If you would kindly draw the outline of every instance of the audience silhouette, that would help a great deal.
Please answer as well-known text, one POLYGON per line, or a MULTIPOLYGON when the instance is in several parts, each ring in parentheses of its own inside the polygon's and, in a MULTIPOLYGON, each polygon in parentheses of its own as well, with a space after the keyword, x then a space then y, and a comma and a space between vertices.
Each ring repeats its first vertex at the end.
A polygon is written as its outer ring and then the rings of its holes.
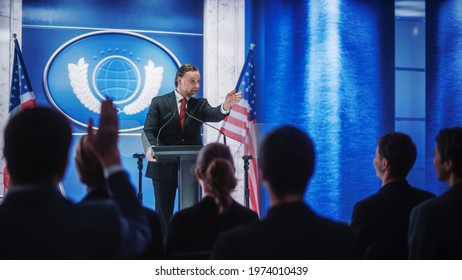
POLYGON ((433 163, 435 168, 437 178, 451 186, 448 190, 440 196, 424 202, 413 209, 411 215, 409 233, 409 242, 410 252, 409 257, 412 259, 433 259, 437 260, 454 259, 462 259, 462 242, 461 238, 462 234, 462 128, 459 127, 441 129, 436 138, 437 145, 434 154, 434 159, 433 163))
POLYGON ((351 225, 360 256, 365 259, 408 259, 407 235, 409 224, 409 216, 413 207, 430 198, 435 197, 432 193, 412 187, 406 180, 407 175, 414 165, 417 155, 416 146, 408 135, 397 132, 384 135, 379 139, 373 163, 377 175, 382 181, 382 187, 377 193, 357 203, 354 207, 351 225))
POLYGON ((0 208, 0 238, 3 242, 0 251, 0 259, 103 259, 126 258, 135 256, 144 250, 150 238, 150 232, 146 217, 137 200, 135 192, 126 173, 121 166, 119 151, 117 147, 118 127, 117 113, 110 99, 102 103, 99 131, 94 135, 92 121, 88 127, 88 134, 82 148, 96 152, 107 175, 108 184, 112 197, 103 203, 96 203, 76 205, 62 196, 58 190, 58 184, 65 174, 72 135, 70 126, 66 118, 60 113, 49 108, 39 107, 23 110, 9 120, 4 132, 4 154, 10 171, 11 187, 0 208))
POLYGON ((195 174, 202 188, 203 198, 200 202, 190 208, 184 209, 176 213, 172 218, 169 225, 166 241, 166 258, 181 259, 204 259, 209 257, 209 254, 218 235, 224 231, 246 223, 259 221, 256 213, 242 206, 232 199, 230 193, 235 189, 237 182, 234 174, 235 169, 232 155, 228 147, 219 143, 211 143, 201 149, 196 162, 195 174))
MULTIPOLYGON (((102 166, 93 150, 85 149, 84 146, 86 136, 83 136, 79 141, 76 147, 75 158, 76 166, 80 181, 86 185, 88 192, 79 204, 97 203, 109 199, 110 197, 105 177, 104 176, 104 171, 102 166)), ((138 259, 163 259, 163 239, 161 230, 160 219, 157 213, 150 209, 145 207, 142 207, 148 219, 151 232, 151 240, 145 250, 134 258, 138 259)))
POLYGON ((297 128, 289 126, 284 126, 272 132, 263 139, 259 153, 259 166, 261 173, 261 178, 268 190, 270 199, 270 208, 265 219, 260 222, 241 227, 224 233, 217 239, 211 258, 218 259, 352 259, 356 258, 355 247, 351 231, 347 225, 329 220, 318 215, 307 205, 303 201, 307 184, 314 171, 315 159, 314 145, 309 137, 297 128))

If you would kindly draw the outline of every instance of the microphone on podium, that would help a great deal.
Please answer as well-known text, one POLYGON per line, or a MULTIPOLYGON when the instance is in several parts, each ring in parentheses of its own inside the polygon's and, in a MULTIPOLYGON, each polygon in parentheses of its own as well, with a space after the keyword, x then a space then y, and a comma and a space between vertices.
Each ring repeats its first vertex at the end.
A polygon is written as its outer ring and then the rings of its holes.
POLYGON ((185 110, 186 115, 199 122, 202 124, 203 124, 214 129, 215 130, 217 130, 222 136, 223 134, 223 141, 225 146, 227 146, 226 137, 226 135, 219 129, 199 119, 191 115, 186 111, 185 110))
POLYGON ((172 115, 168 121, 162 126, 161 127, 158 132, 156 140, 156 145, 154 146, 159 146, 159 138, 162 131, 164 127, 168 125, 172 120, 174 117, 176 113, 177 112, 173 112, 172 115))
POLYGON ((172 115, 167 122, 163 125, 162 125, 157 134, 156 141, 155 145, 151 145, 146 135, 144 130, 142 131, 141 138, 142 143, 144 151, 145 151, 146 158, 150 161, 152 161, 154 154, 153 148, 159 146, 159 138, 162 131, 164 127, 168 125, 172 120, 174 117, 176 113, 177 112, 173 112, 172 115))

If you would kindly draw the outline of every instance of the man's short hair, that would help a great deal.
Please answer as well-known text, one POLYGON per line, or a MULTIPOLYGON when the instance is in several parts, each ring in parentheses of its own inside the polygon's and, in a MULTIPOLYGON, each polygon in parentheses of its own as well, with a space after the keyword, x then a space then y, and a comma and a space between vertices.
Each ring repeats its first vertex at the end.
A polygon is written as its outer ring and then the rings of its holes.
POLYGON ((283 198, 287 195, 296 194, 304 194, 307 184, 313 173, 315 162, 315 155, 314 144, 307 134, 292 126, 283 126, 268 134, 263 140, 260 146, 259 157, 259 164, 262 174, 269 183, 272 191, 278 198, 283 198))
POLYGON ((441 129, 436 137, 437 148, 441 156, 441 163, 451 160, 453 163, 453 172, 457 177, 462 177, 462 127, 454 127, 452 128, 447 128, 441 129))
POLYGON ((175 82, 175 87, 179 86, 178 85, 178 77, 182 77, 186 74, 185 73, 193 71, 198 71, 198 68, 191 64, 183 64, 178 70, 176 74, 174 84, 175 82))
POLYGON ((4 154, 13 183, 18 184, 32 184, 49 183, 59 175, 67 159, 72 136, 70 124, 64 116, 56 111, 49 108, 41 107, 37 107, 23 110, 9 120, 4 132, 4 154))
POLYGON ((378 142, 378 150, 380 157, 387 159, 390 165, 390 175, 394 178, 406 178, 406 177, 412 168, 416 160, 417 154, 416 146, 409 135, 399 132, 394 132, 383 135, 378 142))

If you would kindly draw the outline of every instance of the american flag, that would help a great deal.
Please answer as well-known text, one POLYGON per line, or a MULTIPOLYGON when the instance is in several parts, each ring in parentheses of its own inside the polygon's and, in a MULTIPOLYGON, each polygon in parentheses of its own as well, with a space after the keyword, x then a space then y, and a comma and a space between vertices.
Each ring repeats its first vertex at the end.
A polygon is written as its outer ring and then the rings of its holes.
MULTIPOLYGON (((9 115, 10 117, 22 110, 28 108, 34 107, 37 105, 34 93, 26 70, 25 65, 20 48, 18 42, 16 38, 14 38, 15 49, 13 67, 11 89, 10 93, 9 110, 9 115)), ((4 190, 5 194, 9 186, 9 179, 7 167, 5 165, 3 176, 4 190)))
POLYGON ((256 155, 257 147, 256 120, 256 105, 255 82, 253 51, 253 46, 251 46, 236 86, 236 91, 241 92, 243 95, 241 102, 233 106, 229 116, 224 121, 221 130, 225 135, 240 142, 245 144, 245 155, 251 155, 252 159, 249 161, 248 180, 250 208, 259 214, 259 190, 258 171, 256 155))

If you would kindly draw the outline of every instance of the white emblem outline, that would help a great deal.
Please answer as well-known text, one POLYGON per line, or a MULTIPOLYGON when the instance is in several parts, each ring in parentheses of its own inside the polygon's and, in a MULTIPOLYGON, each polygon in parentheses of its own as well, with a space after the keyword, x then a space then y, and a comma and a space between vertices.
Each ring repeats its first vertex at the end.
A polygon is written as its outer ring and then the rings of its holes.
MULTIPOLYGON (((181 64, 177 57, 166 47, 162 44, 153 39, 141 34, 135 33, 135 32, 116 30, 106 30, 102 31, 96 31, 83 34, 73 38, 60 46, 51 56, 46 65, 44 69, 43 79, 42 79, 46 95, 53 107, 63 114, 72 122, 83 127, 88 127, 88 123, 83 123, 79 121, 74 119, 61 109, 55 102, 51 95, 49 90, 48 79, 48 74, 50 67, 52 63, 59 54, 66 48, 76 42, 82 39, 93 36, 98 35, 111 34, 115 34, 126 35, 136 37, 147 41, 162 49, 173 61, 177 65, 178 69, 181 65, 181 64)), ((136 100, 131 104, 125 106, 123 110, 125 114, 130 115, 135 114, 143 110, 137 102, 136 100)), ((139 130, 143 128, 143 126, 138 127, 123 129, 119 129, 120 133, 126 132, 130 132, 139 130)), ((141 101, 146 99, 146 92, 144 87, 142 92, 138 99, 141 101)), ((149 67, 149 62, 147 66, 149 67)))

